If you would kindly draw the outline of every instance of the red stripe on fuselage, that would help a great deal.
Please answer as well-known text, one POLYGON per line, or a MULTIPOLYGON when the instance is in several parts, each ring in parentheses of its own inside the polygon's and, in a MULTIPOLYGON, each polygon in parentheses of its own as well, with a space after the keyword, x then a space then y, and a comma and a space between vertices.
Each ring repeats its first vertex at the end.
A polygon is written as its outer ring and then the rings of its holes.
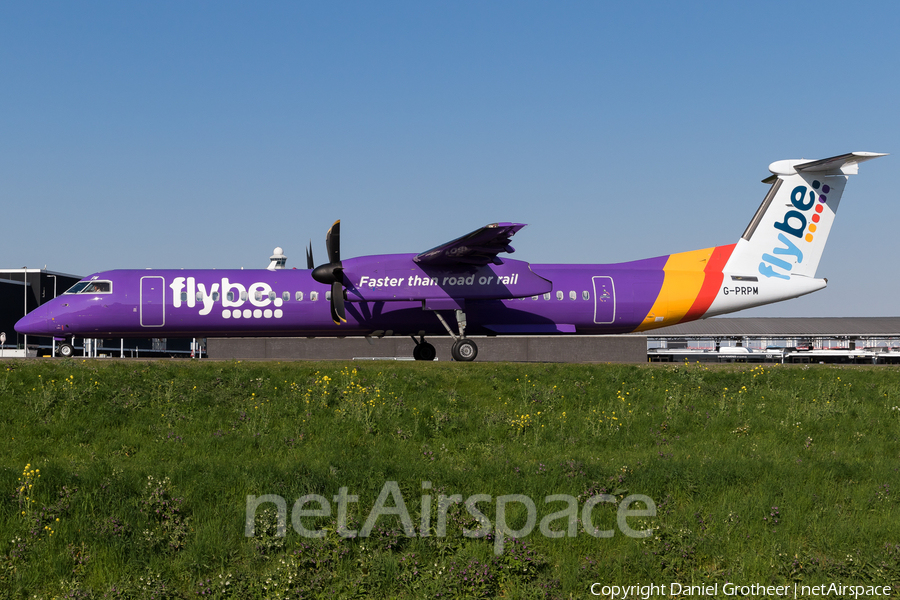
POLYGON ((686 314, 679 322, 685 322, 695 320, 703 316, 716 297, 723 280, 723 275, 722 271, 736 245, 732 244, 725 246, 720 246, 715 248, 704 270, 704 281, 696 299, 686 314))

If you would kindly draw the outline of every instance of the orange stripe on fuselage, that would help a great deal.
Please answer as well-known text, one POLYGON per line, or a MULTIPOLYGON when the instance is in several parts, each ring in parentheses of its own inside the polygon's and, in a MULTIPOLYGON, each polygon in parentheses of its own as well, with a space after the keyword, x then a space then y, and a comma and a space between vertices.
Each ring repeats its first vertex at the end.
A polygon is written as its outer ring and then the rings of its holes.
POLYGON ((671 254, 664 267, 664 281, 658 297, 650 311, 636 331, 672 325, 682 321, 696 319, 706 311, 716 295, 722 280, 721 270, 735 245, 731 245, 673 254, 671 254))

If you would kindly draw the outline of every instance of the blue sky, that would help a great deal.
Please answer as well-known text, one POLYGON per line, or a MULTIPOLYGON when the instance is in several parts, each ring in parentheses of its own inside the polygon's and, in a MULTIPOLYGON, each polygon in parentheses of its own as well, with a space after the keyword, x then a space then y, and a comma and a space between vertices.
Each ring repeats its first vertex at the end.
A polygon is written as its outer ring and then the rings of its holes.
POLYGON ((516 258, 536 262, 616 262, 736 242, 765 194, 768 163, 787 158, 822 158, 852 151, 890 152, 894 155, 864 164, 849 183, 818 273, 830 286, 812 296, 741 313, 737 316, 897 316, 900 287, 896 262, 900 208, 891 182, 900 169, 899 6, 877 1, 854 4, 832 2, 676 3, 399 2, 291 3, 171 2, 54 2, 0 4, 0 202, 3 208, 1 268, 40 267, 82 275, 111 268, 265 267, 274 246, 283 246, 291 266, 304 267, 304 248, 311 238, 318 262, 324 262, 324 232, 340 217, 343 256, 423 251, 488 223, 509 220, 531 224, 515 237, 516 258))

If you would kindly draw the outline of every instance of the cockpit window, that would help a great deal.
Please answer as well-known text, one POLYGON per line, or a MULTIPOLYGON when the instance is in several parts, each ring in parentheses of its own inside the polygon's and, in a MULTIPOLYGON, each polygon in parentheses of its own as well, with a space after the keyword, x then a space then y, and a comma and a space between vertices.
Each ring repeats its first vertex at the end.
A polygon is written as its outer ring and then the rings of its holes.
POLYGON ((84 288, 88 286, 91 282, 87 281, 82 281, 77 283, 67 290, 64 294, 76 294, 81 292, 84 288))
POLYGON ((93 280, 95 281, 85 281, 79 282, 64 293, 69 294, 91 294, 100 293, 107 294, 112 293, 112 285, 111 281, 93 280))

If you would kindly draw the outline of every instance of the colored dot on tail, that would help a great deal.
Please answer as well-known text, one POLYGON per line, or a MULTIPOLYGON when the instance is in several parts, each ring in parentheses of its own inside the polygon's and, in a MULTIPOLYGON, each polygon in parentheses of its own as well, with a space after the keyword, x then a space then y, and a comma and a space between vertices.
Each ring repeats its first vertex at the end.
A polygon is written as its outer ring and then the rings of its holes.
POLYGON ((810 224, 809 227, 809 231, 814 233, 815 232, 817 228, 815 224, 810 224))
POLYGON ((813 235, 808 233, 807 235, 806 233, 805 240, 808 242, 812 242, 813 240, 813 235))
POLYGON ((819 202, 824 203, 828 200, 827 199, 825 195, 820 195, 819 198, 819 202))
POLYGON ((823 193, 827 193, 826 194, 830 192, 830 186, 826 185, 825 184, 822 188, 823 193))
POLYGON ((814 223, 818 223, 820 219, 820 215, 819 214, 815 214, 812 216, 812 220, 814 223))
POLYGON ((823 205, 819 204, 820 205, 816 205, 815 209, 817 213, 819 213, 823 212, 824 208, 823 205))
POLYGON ((812 187, 815 189, 819 189, 820 185, 820 182, 816 180, 815 179, 812 183, 812 187))

